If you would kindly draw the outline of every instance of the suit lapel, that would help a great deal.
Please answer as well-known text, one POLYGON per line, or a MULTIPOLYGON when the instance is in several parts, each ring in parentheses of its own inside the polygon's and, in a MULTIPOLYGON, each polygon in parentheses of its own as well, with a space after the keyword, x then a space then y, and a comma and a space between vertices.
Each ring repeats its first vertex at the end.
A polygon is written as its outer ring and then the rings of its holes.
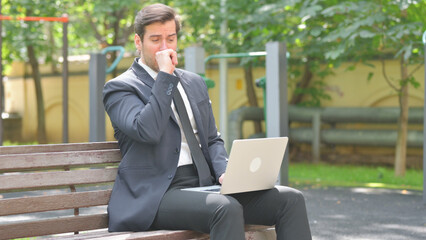
POLYGON ((135 59, 131 67, 137 78, 151 88, 152 88, 154 84, 154 80, 151 76, 138 62, 139 58, 135 58, 135 59))

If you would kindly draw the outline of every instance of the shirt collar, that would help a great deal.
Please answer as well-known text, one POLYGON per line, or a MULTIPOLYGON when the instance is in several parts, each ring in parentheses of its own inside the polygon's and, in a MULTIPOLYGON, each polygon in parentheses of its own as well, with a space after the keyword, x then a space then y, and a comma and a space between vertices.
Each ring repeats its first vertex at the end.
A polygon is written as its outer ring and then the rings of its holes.
POLYGON ((151 77, 155 80, 158 74, 157 72, 156 72, 148 66, 142 62, 141 58, 140 57, 138 61, 139 65, 140 65, 146 70, 151 77))

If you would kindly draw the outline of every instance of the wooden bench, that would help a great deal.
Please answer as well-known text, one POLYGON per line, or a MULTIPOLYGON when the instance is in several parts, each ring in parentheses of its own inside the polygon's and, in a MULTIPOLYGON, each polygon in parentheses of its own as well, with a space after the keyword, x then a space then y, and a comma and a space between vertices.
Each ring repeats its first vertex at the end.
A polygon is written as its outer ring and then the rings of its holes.
MULTIPOLYGON (((186 239, 209 239, 209 235, 191 231, 160 231, 113 233, 107 232, 108 220, 106 209, 117 172, 117 168, 121 159, 121 155, 116 142, 101 142, 99 143, 84 143, 14 146, 0 147, 0 239, 5 239, 42 236, 61 237, 67 239, 186 239)), ((276 239, 273 227, 249 225, 245 227, 247 239, 276 239)))

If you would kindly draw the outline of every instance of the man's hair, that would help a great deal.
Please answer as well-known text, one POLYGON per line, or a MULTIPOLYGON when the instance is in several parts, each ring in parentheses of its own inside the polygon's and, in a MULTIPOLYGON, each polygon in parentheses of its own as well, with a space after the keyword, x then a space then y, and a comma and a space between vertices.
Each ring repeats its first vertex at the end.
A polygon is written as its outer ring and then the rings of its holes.
POLYGON ((176 33, 178 33, 181 27, 180 22, 180 18, 174 10, 174 9, 170 7, 163 4, 154 4, 145 7, 136 14, 134 25, 134 29, 136 34, 138 34, 142 41, 145 33, 145 27, 151 24, 158 22, 164 23, 171 20, 174 20, 176 25, 176 33))

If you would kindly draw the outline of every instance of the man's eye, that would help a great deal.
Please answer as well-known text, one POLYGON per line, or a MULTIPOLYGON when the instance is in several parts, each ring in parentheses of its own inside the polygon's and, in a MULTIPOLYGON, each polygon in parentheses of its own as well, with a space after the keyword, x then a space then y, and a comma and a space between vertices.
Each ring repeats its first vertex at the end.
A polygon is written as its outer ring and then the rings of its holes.
POLYGON ((156 42, 160 41, 159 40, 158 38, 153 38, 155 39, 151 39, 151 41, 156 42))

